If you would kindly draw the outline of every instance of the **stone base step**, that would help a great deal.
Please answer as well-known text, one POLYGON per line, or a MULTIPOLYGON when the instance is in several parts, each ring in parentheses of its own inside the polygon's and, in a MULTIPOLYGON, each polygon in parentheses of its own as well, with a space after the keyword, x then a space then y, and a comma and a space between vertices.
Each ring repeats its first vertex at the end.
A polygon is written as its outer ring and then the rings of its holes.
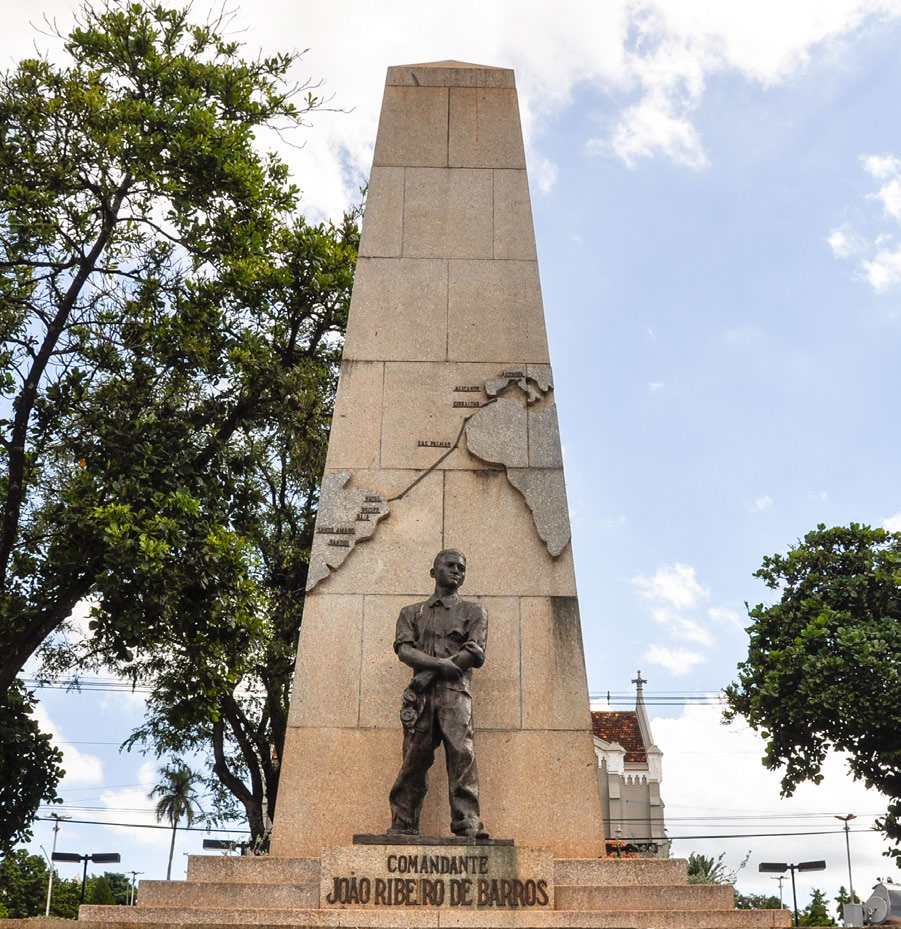
POLYGON ((734 907, 734 893, 731 885, 667 885, 587 886, 556 884, 554 898, 556 910, 603 911, 697 911, 730 910, 734 907))
POLYGON ((554 884, 601 886, 647 885, 678 885, 687 883, 687 859, 617 859, 607 858, 603 859, 555 859, 554 884))
POLYGON ((122 907, 85 905, 80 908, 79 929, 145 929, 149 926, 188 926, 207 929, 224 929, 237 926, 310 928, 329 927, 359 927, 363 929, 438 929, 442 927, 477 927, 481 929, 650 929, 779 929, 790 925, 790 914, 785 910, 736 910, 722 909, 698 911, 626 910, 587 911, 581 910, 523 911, 422 909, 377 910, 365 909, 292 909, 157 907, 132 907, 123 919, 122 907))
POLYGON ((232 882, 262 884, 318 884, 320 880, 320 858, 283 858, 260 856, 191 855, 188 859, 187 882, 232 882))
POLYGON ((318 878, 316 883, 240 883, 233 881, 141 881, 138 896, 138 908, 156 907, 205 908, 318 909, 320 900, 320 889, 318 878))

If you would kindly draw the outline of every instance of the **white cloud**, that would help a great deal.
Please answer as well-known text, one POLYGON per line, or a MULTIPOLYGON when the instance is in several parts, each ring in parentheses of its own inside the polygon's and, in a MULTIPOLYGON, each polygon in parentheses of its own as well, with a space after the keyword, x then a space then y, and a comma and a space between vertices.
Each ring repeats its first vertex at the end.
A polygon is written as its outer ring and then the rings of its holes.
POLYGON ((662 382, 653 381, 648 383, 649 392, 653 394, 662 390, 666 385, 662 382))
POLYGON ((642 660, 652 665, 662 666, 676 676, 688 673, 695 666, 708 660, 705 656, 697 652, 684 648, 671 648, 657 644, 651 644, 643 655, 642 660))
POLYGON ((38 704, 33 714, 41 730, 50 734, 55 745, 62 751, 63 757, 62 766, 66 775, 60 783, 62 787, 68 788, 78 784, 97 785, 101 784, 103 779, 103 765, 98 757, 80 751, 73 745, 67 744, 60 729, 50 717, 42 704, 38 704))
POLYGON ((873 260, 863 260, 862 267, 864 276, 877 293, 883 293, 895 284, 901 282, 901 247, 894 250, 879 250, 873 260))
POLYGON ((666 603, 677 609, 692 608, 701 599, 709 597, 710 590, 697 581, 695 567, 680 563, 661 566, 653 576, 637 575, 632 581, 648 599, 666 603))
MULTIPOLYGON (((727 863, 734 869, 749 849, 753 851, 747 867, 739 875, 737 884, 743 892, 774 893, 775 884, 756 870, 759 861, 827 859, 828 871, 811 875, 810 884, 799 874, 798 903, 805 906, 812 885, 826 890, 830 901, 847 878, 844 837, 833 815, 854 812, 860 816, 852 828, 864 830, 871 826, 875 815, 885 809, 886 799, 849 778, 843 756, 829 755, 823 768, 825 777, 821 785, 802 784, 791 799, 780 797, 780 774, 762 766, 763 740, 741 721, 723 726, 719 702, 686 706, 678 718, 652 718, 651 725, 655 743, 663 750, 663 782, 661 793, 666 806, 667 832, 674 836, 732 835, 738 833, 777 833, 739 838, 695 838, 674 843, 673 855, 683 858, 693 851, 715 856, 725 850, 727 863), (777 835, 798 832, 822 833, 810 835, 777 835)), ((881 854, 887 844, 876 834, 863 831, 850 834, 855 886, 865 894, 877 877, 891 869, 881 854)))
POLYGON ((543 194, 549 193, 556 183, 558 178, 558 166, 547 158, 543 158, 538 163, 534 171, 535 180, 539 190, 543 194))
POLYGON ((771 507, 774 501, 769 495, 763 495, 755 500, 748 507, 748 511, 752 513, 762 511, 771 507))
POLYGON ((717 607, 712 607, 707 610, 707 615, 715 621, 733 625, 739 629, 744 629, 744 623, 740 614, 733 610, 717 607))
MULTIPOLYGON (((158 780, 158 762, 146 761, 140 765, 137 776, 138 786, 104 790, 100 794, 100 801, 106 809, 95 813, 97 819, 110 823, 125 822, 143 826, 139 828, 110 826, 108 832, 120 834, 122 843, 134 843, 166 850, 171 840, 171 831, 142 827, 159 825, 155 813, 155 801, 149 797, 149 793, 158 780)), ((181 860, 176 849, 176 856, 173 860, 173 873, 177 875, 181 860)))
POLYGON ((858 236, 844 226, 833 229, 827 240, 834 256, 839 259, 847 259, 860 254, 866 247, 866 243, 858 236))
MULTIPOLYGON (((712 78, 731 74, 769 87, 792 79, 816 55, 834 53, 835 46, 876 17, 898 15, 900 0, 795 0, 790 5, 778 0, 680 0, 679 4, 664 0, 572 0, 564 15, 549 16, 542 0, 502 0, 489 4, 472 0, 424 8, 413 0, 386 0, 349 18, 343 5, 317 0, 299 7, 280 0, 261 0, 239 12, 233 25, 251 55, 261 46, 268 52, 287 47, 286 36, 301 35, 309 50, 295 69, 296 77, 327 81, 319 91, 338 112, 311 114, 312 129, 297 134, 292 150, 277 145, 292 165, 309 214, 333 216, 356 198, 359 182, 369 171, 386 66, 411 61, 442 60, 451 52, 458 59, 513 67, 516 71, 525 134, 539 191, 552 184, 554 171, 542 161, 540 134, 570 101, 577 85, 623 101, 606 134, 590 142, 591 149, 609 154, 632 166, 645 157, 663 156, 695 169, 708 161, 693 117, 712 78)), ((0 6, 0 57, 5 63, 32 52, 31 7, 14 3, 0 6)), ((68 0, 44 0, 43 6, 66 31, 71 23, 68 0)))
POLYGON ((901 160, 891 155, 862 156, 861 161, 864 170, 877 180, 884 182, 877 192, 867 196, 871 199, 875 199, 881 201, 884 214, 896 220, 901 220, 901 160))
POLYGON ((890 532, 901 532, 901 512, 892 517, 884 519, 882 523, 884 529, 890 532))

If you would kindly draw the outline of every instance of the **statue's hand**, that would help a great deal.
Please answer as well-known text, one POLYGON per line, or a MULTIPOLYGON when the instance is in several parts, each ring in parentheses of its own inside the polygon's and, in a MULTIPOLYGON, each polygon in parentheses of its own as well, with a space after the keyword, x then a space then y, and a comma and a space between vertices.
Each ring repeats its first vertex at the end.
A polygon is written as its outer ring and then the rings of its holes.
POLYGON ((450 680, 455 680, 460 678, 464 671, 456 665, 451 659, 441 659, 440 661, 439 672, 443 678, 450 680))

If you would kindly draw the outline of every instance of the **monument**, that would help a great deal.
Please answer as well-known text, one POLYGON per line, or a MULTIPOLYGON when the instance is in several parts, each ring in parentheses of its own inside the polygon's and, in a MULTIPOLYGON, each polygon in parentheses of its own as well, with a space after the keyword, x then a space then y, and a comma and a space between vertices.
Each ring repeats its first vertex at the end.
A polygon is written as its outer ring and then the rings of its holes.
MULTIPOLYGON (((191 857, 188 882, 142 882, 138 906, 128 912, 128 923, 168 925, 397 926, 768 927, 789 925, 786 911, 735 911, 730 886, 686 884, 686 861, 606 859, 556 410, 513 71, 455 62, 389 67, 314 541, 271 849, 267 858, 191 857), (444 751, 452 782, 432 756, 444 751), (466 601, 456 594, 465 571, 466 601)), ((80 919, 105 925, 122 920, 114 907, 84 906, 80 919)))

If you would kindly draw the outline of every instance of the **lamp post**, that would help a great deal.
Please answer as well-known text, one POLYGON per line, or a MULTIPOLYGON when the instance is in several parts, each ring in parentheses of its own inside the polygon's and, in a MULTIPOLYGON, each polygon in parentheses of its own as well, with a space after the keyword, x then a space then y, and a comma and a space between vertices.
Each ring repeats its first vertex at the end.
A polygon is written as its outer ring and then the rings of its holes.
POLYGON ((143 874, 144 872, 133 871, 127 872, 132 875, 132 879, 130 891, 130 896, 129 905, 132 906, 135 904, 136 878, 139 875, 143 874))
POLYGON ((778 882, 779 887, 779 891, 780 907, 783 907, 783 889, 784 875, 780 874, 779 876, 770 878, 778 882))
POLYGON ((850 829, 849 825, 850 821, 857 818, 855 814, 848 814, 845 816, 836 815, 835 818, 843 822, 846 842, 846 846, 849 878, 849 894, 850 902, 854 902, 855 893, 854 895, 850 850, 850 842, 849 837, 850 829))
POLYGON ((50 913, 52 889, 53 885, 54 871, 52 864, 52 857, 55 852, 60 823, 71 818, 67 816, 61 816, 56 813, 50 813, 51 816, 55 821, 53 829, 53 841, 51 855, 51 862, 49 871, 48 886, 45 913, 45 918, 49 918, 50 913))
POLYGON ((759 872, 766 872, 783 874, 788 869, 791 873, 794 915, 794 926, 798 927, 799 923, 795 878, 795 871, 804 872, 825 870, 826 866, 825 860, 817 860, 793 864, 782 862, 764 862, 759 865, 759 872))
POLYGON ((87 865, 89 861, 96 863, 117 863, 121 861, 121 857, 119 853, 98 853, 86 855, 82 855, 74 853, 54 852, 51 857, 53 861, 74 862, 84 862, 84 867, 80 901, 83 904, 85 899, 87 865))

